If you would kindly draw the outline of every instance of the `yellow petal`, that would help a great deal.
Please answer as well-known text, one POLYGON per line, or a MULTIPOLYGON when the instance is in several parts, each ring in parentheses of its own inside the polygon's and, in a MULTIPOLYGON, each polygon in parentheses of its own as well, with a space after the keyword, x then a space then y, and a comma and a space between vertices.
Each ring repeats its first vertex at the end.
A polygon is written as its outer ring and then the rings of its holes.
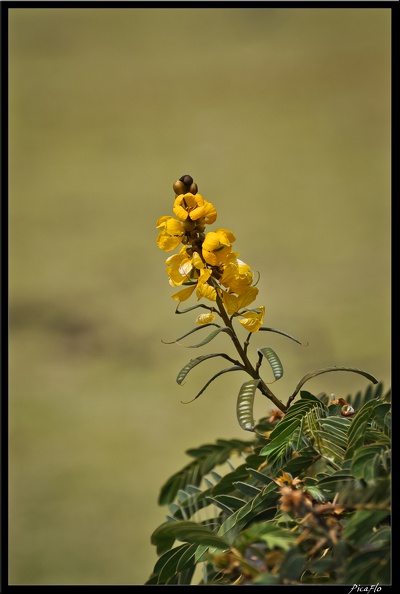
POLYGON ((213 250, 209 250, 205 247, 203 242, 202 254, 205 261, 212 266, 219 266, 225 263, 229 257, 231 249, 231 245, 227 246, 219 244, 218 243, 218 247, 213 250))
POLYGON ((184 234, 184 231, 180 221, 170 216, 161 216, 157 221, 157 228, 161 229, 157 239, 157 244, 161 249, 165 251, 169 251, 175 248, 182 242, 182 238, 184 234))
POLYGON ((239 309, 238 301, 238 297, 235 295, 226 291, 222 291, 222 297, 225 308, 228 314, 228 315, 232 315, 238 311, 239 309))
POLYGON ((220 282, 222 285, 228 288, 233 292, 239 294, 243 293, 252 282, 253 280, 253 274, 249 266, 234 256, 235 253, 231 253, 226 264, 224 265, 223 272, 220 282))
POLYGON ((217 235, 224 238, 223 244, 224 243, 228 245, 229 245, 234 242, 235 242, 236 238, 232 231, 222 228, 224 229, 218 229, 216 232, 217 235))
POLYGON ((170 214, 169 216, 163 216, 158 219, 156 223, 156 228, 164 228, 167 220, 170 218, 170 214))
POLYGON ((192 259, 194 267, 198 269, 202 269, 204 268, 204 264, 200 256, 197 252, 194 252, 193 255, 192 259))
POLYGON ((214 250, 219 248, 221 244, 220 242, 220 238, 216 232, 208 232, 206 235, 202 245, 203 251, 211 252, 214 250))
POLYGON ((262 320, 252 319, 239 319, 239 322, 250 332, 254 332, 258 331, 262 324, 262 320))
POLYGON ((250 332, 254 332, 258 331, 262 324, 265 312, 265 307, 261 306, 258 313, 256 312, 247 312, 241 316, 244 319, 239 319, 240 323, 250 332))
POLYGON ((209 265, 213 266, 217 266, 219 265, 219 261, 218 257, 213 253, 215 252, 210 252, 206 251, 203 247, 202 253, 205 260, 209 265))
POLYGON ((197 285, 192 286, 179 291, 171 296, 171 298, 180 302, 187 300, 192 294, 193 293, 196 286, 197 285))
POLYGON ((248 287, 246 290, 241 293, 240 294, 238 298, 239 308, 240 309, 244 308, 255 300, 258 294, 259 290, 257 287, 248 287))
POLYGON ((196 322, 197 324, 201 325, 213 322, 216 318, 217 317, 210 312, 206 314, 201 314, 197 317, 196 322))
POLYGON ((205 201, 204 202, 204 214, 203 216, 205 225, 206 224, 210 224, 214 223, 217 217, 217 212, 215 208, 212 203, 205 201))
POLYGON ((216 301, 216 290, 208 284, 206 283, 198 282, 197 284, 197 288, 196 293, 199 300, 203 297, 208 299, 212 301, 216 301))
POLYGON ((213 272, 209 269, 202 269, 200 273, 199 280, 199 282, 204 283, 208 282, 207 281, 210 277, 212 273, 213 272))
POLYGON ((157 240, 157 243, 158 247, 164 251, 170 251, 174 249, 182 242, 182 238, 180 237, 169 236, 167 235, 162 231, 161 231, 158 236, 156 242, 157 240))
POLYGON ((199 194, 192 195, 191 193, 182 194, 177 196, 174 202, 173 211, 176 216, 181 220, 185 221, 189 215, 192 220, 197 220, 205 215, 206 209, 204 205, 205 201, 203 197, 199 194))
POLYGON ((166 269, 170 280, 170 284, 174 286, 178 286, 187 281, 190 280, 190 272, 192 268, 190 261, 184 254, 175 254, 169 257, 166 261, 166 269))

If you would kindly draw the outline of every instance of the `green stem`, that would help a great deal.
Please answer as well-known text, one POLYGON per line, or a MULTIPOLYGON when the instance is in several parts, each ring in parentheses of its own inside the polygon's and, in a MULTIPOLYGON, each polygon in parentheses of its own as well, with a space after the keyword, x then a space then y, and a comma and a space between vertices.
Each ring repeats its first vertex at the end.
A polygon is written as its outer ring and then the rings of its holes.
POLYGON ((247 348, 242 346, 235 332, 232 322, 225 309, 221 298, 216 289, 216 305, 217 303, 219 313, 225 324, 231 331, 231 338, 248 374, 254 379, 258 379, 260 383, 258 387, 262 393, 274 403, 276 407, 280 409, 282 412, 286 412, 287 408, 272 392, 260 376, 258 370, 254 368, 247 356, 247 348))
MULTIPOLYGON (((248 340, 243 348, 236 334, 231 320, 226 311, 221 298, 218 292, 218 284, 216 280, 211 277, 207 281, 216 291, 216 302, 219 313, 225 324, 231 331, 231 337, 236 349, 242 360, 246 371, 254 379, 258 379, 259 381, 258 387, 262 394, 271 400, 278 409, 285 413, 288 407, 283 404, 272 392, 260 376, 258 370, 253 367, 247 356, 248 340)), ((208 266, 203 256, 201 248, 202 242, 202 238, 198 237, 195 241, 192 241, 192 249, 197 252, 205 265, 208 266)))

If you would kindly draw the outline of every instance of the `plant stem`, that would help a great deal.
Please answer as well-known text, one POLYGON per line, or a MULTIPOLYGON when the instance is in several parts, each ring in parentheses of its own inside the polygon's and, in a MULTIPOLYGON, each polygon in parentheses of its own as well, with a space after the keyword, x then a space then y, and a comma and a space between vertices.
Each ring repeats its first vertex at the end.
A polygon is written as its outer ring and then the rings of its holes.
POLYGON ((241 344, 233 327, 232 322, 225 309, 222 300, 217 291, 216 300, 219 313, 225 324, 231 331, 231 337, 236 349, 242 360, 248 374, 254 379, 258 379, 259 383, 258 387, 262 393, 264 395, 272 401, 282 412, 286 412, 287 408, 272 392, 259 375, 258 369, 255 369, 249 360, 245 349, 241 344))

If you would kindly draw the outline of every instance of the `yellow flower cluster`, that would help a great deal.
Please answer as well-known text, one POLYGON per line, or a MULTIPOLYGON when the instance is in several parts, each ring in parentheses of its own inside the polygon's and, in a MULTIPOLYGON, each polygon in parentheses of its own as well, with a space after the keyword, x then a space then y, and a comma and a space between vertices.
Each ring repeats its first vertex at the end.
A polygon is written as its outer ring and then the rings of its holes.
MULTIPOLYGON (((232 251, 232 245, 236 239, 232 231, 223 228, 205 233, 205 226, 214 223, 217 217, 217 212, 214 206, 199 194, 191 176, 185 175, 173 185, 176 195, 172 210, 177 218, 170 216, 162 216, 157 221, 156 226, 159 231, 156 244, 164 251, 170 251, 181 245, 180 252, 169 257, 165 262, 170 285, 175 287, 186 286, 171 297, 179 302, 186 301, 195 291, 199 301, 203 297, 213 302, 221 300, 228 315, 240 315, 239 321, 250 332, 256 332, 262 324, 265 311, 264 307, 239 313, 254 301, 258 294, 258 289, 253 285, 253 273, 248 265, 238 258, 239 253, 232 251)), ((198 315, 197 324, 211 323, 215 318, 213 313, 198 315)))

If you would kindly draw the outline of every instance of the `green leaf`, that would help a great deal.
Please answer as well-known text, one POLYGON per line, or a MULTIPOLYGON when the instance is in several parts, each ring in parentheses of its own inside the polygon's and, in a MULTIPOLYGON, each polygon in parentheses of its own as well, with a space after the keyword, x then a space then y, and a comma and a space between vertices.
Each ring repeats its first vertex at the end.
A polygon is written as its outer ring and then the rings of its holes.
POLYGON ((151 543, 157 547, 157 552, 163 552, 171 547, 175 540, 211 546, 215 547, 222 550, 226 550, 229 546, 226 540, 217 535, 206 527, 196 522, 181 520, 183 521, 169 522, 164 523, 155 530, 151 537, 151 543))
POLYGON ((385 419, 387 414, 391 409, 391 404, 389 403, 383 403, 381 404, 376 404, 378 405, 374 408, 373 419, 374 423, 376 423, 381 430, 384 431, 385 429, 385 419))
POLYGON ((219 507, 230 515, 231 514, 238 509, 243 506, 246 502, 240 498, 228 495, 221 494, 214 497, 209 496, 207 499, 219 507))
POLYGON ((217 353, 215 354, 203 355, 189 361, 181 370, 176 378, 176 382, 181 385, 183 381, 191 369, 192 369, 200 363, 208 359, 216 357, 222 357, 228 360, 237 365, 241 364, 237 361, 236 361, 227 355, 223 353, 217 353))
POLYGON ((249 496, 253 498, 261 492, 261 489, 250 484, 245 482, 239 481, 233 483, 236 489, 245 495, 249 496))
POLYGON ((241 366, 235 366, 228 368, 222 370, 214 375, 203 387, 197 394, 194 398, 189 401, 184 402, 182 401, 185 405, 192 402, 198 398, 207 388, 212 382, 220 376, 224 374, 229 372, 238 370, 239 371, 244 371, 245 369, 244 367, 240 365, 241 366))
POLYGON ((279 578, 276 574, 272 574, 268 571, 261 574, 257 577, 254 579, 252 583, 257 585, 260 584, 264 584, 269 585, 278 584, 279 582, 279 578))
POLYGON ((335 435, 340 434, 340 436, 347 439, 347 433, 349 429, 351 424, 351 420, 347 418, 343 417, 329 416, 329 417, 320 421, 323 428, 330 433, 335 435))
POLYGON ((255 422, 253 416, 253 408, 255 392, 259 383, 259 379, 253 379, 242 384, 237 401, 237 417, 240 427, 245 430, 250 431, 254 431, 255 422))
POLYGON ((267 359, 272 369, 275 379, 276 380, 280 379, 283 375, 283 367, 281 362, 278 356, 274 350, 270 347, 263 347, 265 348, 258 349, 258 353, 267 359))
POLYGON ((186 454, 195 458, 181 470, 170 477, 161 489, 158 502, 160 506, 171 503, 174 499, 179 489, 185 489, 187 485, 199 486, 203 477, 213 469, 214 467, 227 461, 233 452, 240 454, 249 450, 252 442, 235 439, 230 441, 226 440, 218 440, 216 444, 206 444, 198 448, 193 448, 186 450, 186 454))
POLYGON ((301 420, 294 420, 290 422, 279 422, 277 426, 270 435, 271 443, 267 445, 260 451, 260 455, 268 455, 272 451, 285 440, 287 436, 292 434, 299 425, 301 420))
POLYGON ((339 417, 339 419, 342 412, 342 408, 340 404, 336 403, 335 404, 331 404, 328 406, 329 416, 333 417, 331 418, 338 417, 339 417))
POLYGON ((246 468, 251 475, 256 478, 258 482, 262 483, 264 485, 270 484, 272 480, 270 477, 255 469, 251 468, 246 468))
POLYGON ((288 580, 288 583, 293 583, 299 581, 302 573, 303 573, 306 566, 306 559, 305 555, 301 554, 297 546, 290 549, 287 554, 281 565, 279 573, 282 580, 288 580))
POLYGON ((268 438, 273 442, 277 437, 280 441, 292 433, 309 411, 316 407, 320 407, 325 411, 326 409, 325 405, 317 398, 306 392, 302 392, 301 399, 292 405, 287 412, 284 417, 276 426, 268 438))
POLYGON ((246 458, 245 463, 239 466, 234 470, 230 472, 223 476, 220 482, 213 487, 212 492, 212 496, 221 494, 230 493, 235 490, 234 483, 237 481, 243 480, 244 481, 249 479, 249 474, 248 465, 253 465, 257 467, 265 460, 262 456, 251 455, 246 458))
POLYGON ((326 501, 326 497, 324 493, 317 487, 312 485, 308 485, 305 490, 307 492, 312 496, 312 498, 321 503, 327 502, 326 501))
POLYGON ((154 569, 154 573, 156 577, 156 584, 162 583, 170 577, 175 574, 179 558, 188 548, 190 545, 184 544, 169 550, 160 556, 155 565, 154 569))
POLYGON ((316 433, 318 437, 318 442, 314 443, 313 446, 324 457, 330 460, 332 460, 340 465, 344 458, 345 452, 346 442, 340 444, 340 438, 324 431, 317 430, 316 433))
POLYGON ((180 310, 179 307, 180 303, 179 302, 176 308, 175 314, 183 314, 194 310, 198 308, 204 308, 210 311, 212 311, 215 309, 212 307, 208 306, 204 304, 199 304, 183 309, 185 310, 180 310))
POLYGON ((291 458, 288 463, 283 466, 283 470, 293 475, 293 476, 297 476, 311 466, 315 462, 318 455, 314 449, 310 447, 305 447, 297 453, 297 455, 291 458))
POLYGON ((177 564, 176 571, 180 572, 188 568, 189 566, 194 564, 194 558, 198 545, 195 543, 188 545, 183 545, 187 548, 180 557, 177 564))
POLYGON ((285 465, 289 462, 293 454, 293 445, 291 441, 283 441, 275 445, 273 449, 267 454, 268 471, 275 474, 285 465))
POLYGON ((374 509, 370 510, 360 509, 355 512, 351 517, 345 527, 343 533, 344 538, 346 539, 355 546, 359 547, 363 544, 368 542, 373 533, 373 528, 389 515, 389 511, 383 510, 378 510, 374 509))
POLYGON ((202 346, 210 342, 214 338, 221 332, 226 332, 232 335, 232 330, 228 327, 221 327, 217 324, 213 323, 208 323, 193 329, 189 332, 174 341, 170 343, 164 343, 167 344, 172 344, 176 343, 187 348, 197 348, 202 346), (181 345, 179 341, 191 334, 195 332, 211 325, 213 326, 217 326, 217 329, 212 332, 201 342, 194 345, 181 345))
POLYGON ((163 583, 171 577, 177 574, 177 566, 183 554, 186 552, 190 545, 183 545, 169 551, 169 553, 172 553, 163 565, 160 571, 158 579, 158 583, 163 583))
POLYGON ((253 499, 245 504, 242 508, 239 509, 222 524, 217 534, 224 537, 230 542, 234 542, 237 532, 253 518, 260 513, 260 512, 275 506, 279 496, 277 484, 273 482, 267 486, 253 499))
POLYGON ((330 475, 325 476, 319 480, 318 485, 322 490, 329 492, 337 492, 341 490, 345 484, 353 485, 355 480, 353 476, 347 471, 342 469, 335 472, 330 475))
POLYGON ((348 448, 346 454, 346 459, 352 459, 355 450, 364 443, 367 426, 372 416, 374 407, 377 405, 377 401, 371 400, 366 402, 353 419, 353 420, 348 432, 348 448))
POLYGON ((385 401, 389 394, 390 396, 390 390, 386 396, 383 396, 383 385, 380 381, 376 386, 369 385, 364 392, 359 391, 354 395, 348 395, 345 399, 348 403, 352 405, 355 410, 359 410, 367 401, 372 400, 380 400, 385 401))
POLYGON ((204 561, 204 556, 209 547, 207 546, 209 545, 198 545, 195 555, 195 562, 198 563, 204 561))
POLYGON ((213 322, 208 323, 194 328, 180 337, 173 341, 168 342, 161 340, 165 344, 174 344, 193 333, 203 329, 207 327, 214 326, 215 326, 219 329, 221 329, 220 325, 213 322))
POLYGON ((384 423, 385 421, 385 434, 389 433, 391 429, 391 422, 392 424, 391 417, 391 411, 385 415, 384 423))
POLYGON ((367 445, 357 450, 354 455, 351 468, 353 475, 357 478, 363 479, 367 481, 373 480, 377 477, 382 458, 387 450, 389 456, 390 450, 383 444, 376 445, 375 443, 370 445, 367 445))
POLYGON ((352 556, 346 568, 346 583, 373 584, 379 584, 381 587, 385 585, 391 585, 390 567, 391 551, 389 547, 381 549, 361 551, 352 556))
POLYGON ((384 525, 374 532, 370 539, 370 544, 376 548, 380 548, 384 546, 389 546, 391 542, 391 527, 384 525))
POLYGON ((304 346, 303 343, 291 335, 283 331, 268 327, 260 327, 258 331, 258 332, 263 331, 267 331, 277 333, 287 337, 299 344, 304 346))
POLYGON ((297 385, 293 393, 290 397, 288 402, 290 403, 295 397, 303 385, 309 380, 319 375, 329 372, 338 371, 342 371, 353 372, 361 375, 365 377, 375 384, 379 382, 375 377, 368 373, 362 370, 356 368, 344 367, 329 367, 322 369, 310 373, 303 377, 297 385))
POLYGON ((240 546, 240 544, 249 544, 260 540, 264 541, 269 549, 279 548, 285 550, 289 550, 296 539, 296 536, 289 530, 281 527, 270 521, 266 521, 253 524, 242 532, 241 533, 236 546, 240 546))

